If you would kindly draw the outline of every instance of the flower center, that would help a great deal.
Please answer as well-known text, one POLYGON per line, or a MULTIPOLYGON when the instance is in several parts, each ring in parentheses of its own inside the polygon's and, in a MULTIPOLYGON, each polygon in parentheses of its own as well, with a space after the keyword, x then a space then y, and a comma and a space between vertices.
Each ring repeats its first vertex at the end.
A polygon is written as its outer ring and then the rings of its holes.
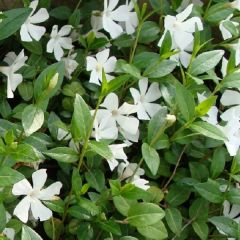
POLYGON ((118 115, 118 111, 117 110, 113 110, 112 112, 112 116, 115 117, 118 115))
POLYGON ((181 22, 180 22, 176 20, 173 25, 174 28, 179 29, 181 26, 181 22))
POLYGON ((103 72, 102 71, 102 65, 98 63, 96 66, 96 71, 99 73, 103 72))
POLYGON ((31 198, 37 198, 38 195, 40 191, 38 190, 34 190, 30 192, 29 195, 31 198))
POLYGON ((111 15, 111 11, 107 10, 106 12, 105 10, 105 15, 106 17, 110 17, 111 15))
POLYGON ((140 97, 140 102, 143 103, 144 101, 144 97, 146 96, 142 95, 140 97))

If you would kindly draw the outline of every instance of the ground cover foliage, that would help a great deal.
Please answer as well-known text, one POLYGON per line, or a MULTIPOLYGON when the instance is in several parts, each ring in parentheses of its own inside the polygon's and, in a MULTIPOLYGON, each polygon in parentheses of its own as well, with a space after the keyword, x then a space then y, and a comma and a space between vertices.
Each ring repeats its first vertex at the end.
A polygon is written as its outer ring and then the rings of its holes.
POLYGON ((49 0, 23 0, 21 7, 0 12, 0 188, 0 239, 38 240, 43 239, 63 240, 114 239, 124 240, 157 239, 187 240, 194 239, 239 239, 240 203, 240 92, 240 48, 239 31, 240 1, 216 0, 201 1, 197 0, 151 0, 147 1, 95 0, 77 2, 74 10, 66 6, 54 6, 49 0))

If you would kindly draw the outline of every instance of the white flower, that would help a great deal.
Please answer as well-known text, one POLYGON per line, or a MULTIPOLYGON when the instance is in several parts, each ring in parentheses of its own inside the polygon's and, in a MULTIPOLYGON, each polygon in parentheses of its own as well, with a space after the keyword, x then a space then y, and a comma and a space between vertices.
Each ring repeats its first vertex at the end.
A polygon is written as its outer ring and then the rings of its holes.
POLYGON ((63 26, 58 32, 58 26, 56 25, 54 25, 52 29, 51 35, 51 39, 48 41, 47 46, 47 52, 50 53, 54 52, 54 55, 57 61, 60 61, 64 54, 64 53, 63 49, 67 49, 69 50, 73 48, 72 41, 73 40, 69 37, 66 36, 69 35, 71 31, 72 27, 71 25, 67 25, 63 26))
POLYGON ((140 91, 134 88, 130 88, 130 91, 132 96, 134 100, 134 103, 137 107, 137 113, 138 119, 143 120, 149 120, 153 115, 159 111, 160 107, 160 105, 155 103, 152 103, 161 97, 161 92, 160 92, 158 83, 152 83, 148 89, 148 79, 146 78, 142 78, 144 79, 139 80, 139 87, 140 91))
POLYGON ((125 143, 121 143, 123 144, 115 144, 109 145, 109 147, 113 155, 114 156, 110 159, 107 159, 109 166, 112 172, 119 164, 119 161, 117 160, 122 160, 126 163, 128 163, 127 159, 127 155, 125 153, 123 148, 129 146, 129 144, 125 143))
POLYGON ((129 7, 126 5, 122 5, 115 9, 119 1, 120 0, 104 0, 104 10, 102 13, 102 22, 104 30, 110 33, 111 38, 116 38, 123 33, 123 31, 122 27, 118 24, 115 22, 125 22, 129 20, 129 7))
POLYGON ((65 76, 69 79, 73 78, 71 77, 73 76, 71 76, 74 71, 75 71, 78 66, 78 64, 76 60, 73 60, 76 58, 77 54, 78 53, 73 54, 68 56, 69 57, 63 58, 62 59, 65 65, 65 76))
POLYGON ((142 189, 147 190, 150 186, 146 185, 149 183, 147 180, 141 178, 140 176, 144 175, 145 171, 141 168, 139 167, 136 172, 135 175, 134 173, 138 165, 135 163, 133 163, 123 162, 119 164, 118 169, 118 174, 120 179, 123 180, 129 178, 128 181, 129 181, 137 187, 141 188, 142 189), (133 178, 131 177, 133 176, 133 178))
POLYGON ((126 131, 119 126, 118 129, 119 131, 125 139, 130 141, 133 142, 138 142, 140 134, 139 130, 139 128, 135 134, 132 134, 126 131))
POLYGON ((117 60, 116 57, 113 56, 109 58, 110 49, 106 49, 96 54, 96 58, 94 57, 89 56, 86 58, 87 62, 87 71, 91 71, 90 81, 88 82, 93 83, 99 85, 102 80, 102 70, 104 69, 105 74, 108 81, 112 80, 113 78, 112 76, 107 73, 109 73, 113 72, 115 68, 117 60))
POLYGON ((34 38, 34 40, 39 41, 46 31, 46 29, 45 27, 34 25, 40 23, 41 23, 45 21, 49 18, 49 15, 46 9, 44 8, 39 9, 38 12, 33 15, 36 9, 38 4, 38 0, 35 0, 30 3, 29 7, 33 9, 30 15, 25 22, 21 27, 20 32, 21 40, 27 42, 31 42, 34 38))
POLYGON ((44 189, 42 189, 47 179, 46 169, 40 169, 32 174, 33 188, 26 178, 14 184, 12 191, 12 194, 18 196, 22 195, 26 195, 18 204, 15 208, 13 214, 17 216, 22 222, 27 223, 29 216, 29 211, 30 209, 32 214, 34 219, 38 220, 43 221, 47 220, 52 217, 52 211, 46 207, 41 203, 41 200, 54 200, 59 193, 62 186, 62 182, 56 182, 52 184, 48 187, 44 189))
POLYGON ((224 23, 231 22, 235 27, 236 25, 236 27, 240 25, 238 24, 240 23, 229 20, 233 17, 233 14, 232 14, 230 15, 226 18, 227 19, 221 21, 219 27, 220 30, 222 34, 224 40, 228 39, 232 37, 232 33, 226 28, 225 29, 224 23))
POLYGON ((139 120, 136 118, 128 115, 136 112, 136 106, 129 104, 125 102, 120 108, 119 106, 119 102, 118 97, 115 93, 111 93, 106 96, 106 97, 104 101, 101 105, 103 107, 107 109, 99 109, 98 111, 102 112, 102 114, 106 114, 106 116, 110 114, 110 118, 111 118, 116 122, 117 122, 122 129, 127 132, 133 135, 137 133, 139 124, 139 120))
POLYGON ((134 33, 136 28, 138 25, 138 18, 136 12, 132 12, 133 9, 134 11, 134 5, 132 1, 133 0, 126 0, 126 4, 128 7, 128 12, 129 10, 128 16, 128 20, 124 22, 125 26, 125 30, 127 34, 132 34, 134 33))
MULTIPOLYGON (((213 125, 217 125, 218 123, 217 117, 218 113, 218 108, 216 106, 212 106, 207 113, 206 116, 201 117, 203 120, 213 125)), ((199 103, 200 103, 207 99, 206 95, 205 97, 205 92, 201 93, 197 93, 197 95, 199 103)))
POLYGON ((236 0, 234 1, 229 3, 229 6, 233 8, 235 8, 240 11, 240 0, 236 0))
POLYGON ((225 92, 223 93, 220 101, 222 105, 226 106, 239 105, 240 105, 240 93, 236 91, 227 89, 227 90, 223 91, 225 92))
POLYGON ((193 34, 195 31, 195 24, 197 24, 198 30, 203 30, 203 26, 200 18, 198 17, 193 17, 187 20, 186 20, 191 13, 192 12, 193 4, 190 4, 184 11, 180 13, 175 16, 167 15, 165 18, 164 22, 165 30, 163 35, 160 40, 158 45, 161 46, 166 33, 168 31, 170 32, 172 39, 172 48, 174 49, 179 48, 177 49, 183 50, 192 43, 194 39, 193 34))
POLYGON ((25 65, 25 61, 29 58, 26 56, 24 56, 24 50, 22 50, 17 57, 14 52, 10 52, 5 56, 4 61, 10 66, 4 66, 0 67, 0 72, 7 76, 7 98, 13 98, 14 96, 13 92, 15 91, 18 85, 22 82, 23 78, 21 74, 16 73, 17 71, 25 65))

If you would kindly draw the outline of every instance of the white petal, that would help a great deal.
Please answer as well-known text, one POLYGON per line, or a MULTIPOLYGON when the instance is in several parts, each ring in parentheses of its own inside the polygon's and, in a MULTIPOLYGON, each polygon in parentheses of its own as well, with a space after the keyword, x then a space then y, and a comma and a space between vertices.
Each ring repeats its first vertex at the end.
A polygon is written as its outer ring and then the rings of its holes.
POLYGON ((184 31, 192 33, 195 32, 195 26, 196 24, 199 31, 203 30, 203 25, 200 18, 198 17, 193 17, 187 20, 188 21, 183 22, 181 26, 184 31))
POLYGON ((114 22, 111 18, 105 17, 103 17, 103 26, 104 30, 110 33, 110 35, 113 39, 116 38, 122 34, 123 30, 121 26, 114 22))
MULTIPOLYGON (((13 91, 15 91, 18 85, 22 82, 23 78, 21 74, 13 74, 11 79, 9 79, 12 92, 13 91)), ((9 82, 8 83, 9 85, 9 82)))
POLYGON ((134 181, 133 179, 132 184, 136 185, 135 186, 144 190, 146 190, 150 188, 151 187, 145 184, 147 184, 150 182, 144 179, 138 178, 134 178, 134 181))
POLYGON ((16 52, 9 52, 9 54, 8 52, 4 58, 4 63, 5 61, 8 65, 12 65, 17 57, 18 56, 14 53, 16 52))
POLYGON ((174 33, 174 39, 177 45, 180 49, 180 50, 184 50, 194 39, 192 34, 190 33, 188 33, 183 31, 179 31, 174 33))
POLYGON ((177 20, 176 17, 168 15, 167 15, 164 20, 164 26, 165 30, 163 35, 165 36, 165 35, 168 29, 170 32, 174 30, 174 26, 177 20))
POLYGON ((31 203, 31 209, 33 217, 37 220, 40 219, 40 221, 45 221, 51 218, 52 216, 52 211, 43 205, 38 199, 34 199, 31 203))
POLYGON ((88 71, 96 70, 95 69, 98 63, 96 59, 93 57, 90 56, 86 57, 87 66, 86 69, 88 71))
POLYGON ((26 24, 23 24, 21 27, 20 32, 21 40, 27 42, 31 42, 32 40, 32 39, 29 34, 28 29, 26 24))
POLYGON ((102 106, 111 111, 116 110, 117 110, 119 105, 118 97, 115 93, 111 93, 107 95, 104 101, 101 105, 102 106))
POLYGON ((139 85, 140 93, 141 95, 145 95, 148 87, 148 79, 146 78, 142 78, 144 79, 139 80, 139 85))
POLYGON ((58 35, 62 36, 61 37, 69 35, 71 31, 72 27, 71 25, 66 25, 62 27, 58 33, 58 35))
POLYGON ((193 4, 190 4, 184 11, 176 15, 177 20, 181 22, 183 22, 186 18, 187 20, 187 17, 191 14, 193 6, 193 4))
POLYGON ((138 107, 137 116, 139 120, 149 120, 150 118, 145 109, 143 105, 141 104, 139 104, 138 107))
POLYGON ((28 24, 28 27, 29 33, 33 39, 36 39, 34 40, 39 41, 44 34, 45 34, 46 30, 46 28, 44 27, 31 24, 28 24))
POLYGON ((133 88, 130 88, 130 92, 134 100, 134 104, 136 105, 140 100, 140 96, 141 98, 140 93, 137 89, 133 88))
POLYGON ((113 145, 109 145, 110 150, 111 150, 113 155, 115 159, 127 160, 127 155, 125 153, 123 148, 126 147, 126 144, 111 144, 113 145))
POLYGON ((220 101, 222 105, 227 106, 235 105, 239 105, 240 103, 240 93, 236 91, 230 90, 225 90, 224 93, 223 93, 220 101))
POLYGON ((240 205, 234 204, 232 204, 232 207, 229 213, 229 217, 232 219, 233 219, 239 215, 240 213, 240 205))
POLYGON ((32 11, 33 13, 36 9, 38 5, 38 0, 35 0, 30 3, 29 8, 32 8, 34 10, 32 11))
POLYGON ((31 200, 28 196, 27 196, 23 198, 18 204, 15 208, 13 214, 14 215, 16 215, 22 222, 26 223, 28 221, 29 211, 31 200))
POLYGON ((111 12, 111 18, 115 21, 128 21, 129 19, 129 11, 128 6, 124 5, 123 5, 119 7, 115 10, 116 11, 111 12))
POLYGON ((12 228, 5 228, 3 231, 3 232, 7 237, 8 239, 13 240, 14 240, 15 236, 15 230, 12 228))
POLYGON ((138 130, 139 122, 139 120, 137 118, 124 116, 121 115, 116 118, 117 123, 119 124, 122 129, 131 134, 136 134, 138 130))
POLYGON ((120 0, 109 0, 108 2, 108 6, 106 8, 110 11, 112 11, 117 5, 119 1, 120 0))
POLYGON ((36 24, 36 23, 40 23, 46 21, 49 17, 49 15, 46 9, 45 8, 41 8, 37 13, 30 17, 30 22, 36 24))
POLYGON ((97 72, 94 70, 96 69, 92 70, 91 75, 90 73, 90 78, 89 82, 92 83, 99 85, 100 85, 100 81, 101 79, 97 72))
POLYGON ((41 169, 37 171, 36 171, 32 174, 33 188, 34 190, 38 190, 36 189, 41 190, 44 185, 47 179, 47 176, 46 169, 41 169))
POLYGON ((144 98, 144 100, 148 101, 146 102, 151 102, 155 101, 161 97, 161 93, 159 89, 159 84, 157 83, 152 83, 149 88, 144 98))
POLYGON ((189 66, 191 58, 191 54, 187 53, 189 52, 181 51, 179 55, 180 60, 182 65, 186 68, 189 66))
POLYGON ((106 49, 96 54, 96 58, 98 63, 102 65, 106 63, 107 59, 108 59, 110 50, 108 49, 106 49))
POLYGON ((72 41, 72 39, 68 37, 61 37, 59 40, 59 44, 60 44, 62 48, 66 49, 70 49, 69 50, 73 48, 72 41))
POLYGON ((127 115, 137 112, 137 106, 132 104, 127 104, 129 103, 124 102, 120 108, 118 110, 119 114, 127 115))
POLYGON ((105 73, 109 73, 114 72, 116 65, 117 60, 116 57, 113 56, 109 58, 103 66, 104 68, 105 73))
POLYGON ((55 182, 45 189, 41 190, 38 196, 39 199, 42 200, 53 200, 53 198, 55 195, 59 195, 60 191, 60 190, 62 187, 62 183, 60 182, 55 182))
POLYGON ((223 77, 225 77, 227 73, 227 69, 228 61, 224 56, 222 59, 222 61, 221 72, 223 77))
POLYGON ((12 194, 15 195, 25 195, 29 194, 32 190, 32 186, 31 185, 28 181, 27 179, 24 179, 18 182, 13 185, 12 194))
POLYGON ((159 104, 151 103, 145 103, 143 104, 145 109, 150 116, 151 117, 153 117, 160 109, 161 108, 159 104))
POLYGON ((60 43, 55 42, 54 49, 54 55, 57 61, 60 61, 64 54, 64 52, 60 45, 58 44, 60 43))
POLYGON ((54 39, 50 39, 47 44, 47 51, 48 53, 52 53, 54 49, 55 41, 54 39))
POLYGON ((111 171, 112 171, 117 167, 119 163, 116 159, 112 158, 113 159, 108 159, 107 161, 109 165, 111 171))

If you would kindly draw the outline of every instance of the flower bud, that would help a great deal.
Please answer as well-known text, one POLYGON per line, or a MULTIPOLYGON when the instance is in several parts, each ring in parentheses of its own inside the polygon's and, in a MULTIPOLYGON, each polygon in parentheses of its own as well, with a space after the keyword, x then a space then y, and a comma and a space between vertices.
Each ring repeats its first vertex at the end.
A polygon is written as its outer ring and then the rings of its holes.
POLYGON ((168 124, 173 125, 171 124, 175 123, 176 119, 176 116, 175 115, 167 114, 166 119, 168 123, 168 124))

